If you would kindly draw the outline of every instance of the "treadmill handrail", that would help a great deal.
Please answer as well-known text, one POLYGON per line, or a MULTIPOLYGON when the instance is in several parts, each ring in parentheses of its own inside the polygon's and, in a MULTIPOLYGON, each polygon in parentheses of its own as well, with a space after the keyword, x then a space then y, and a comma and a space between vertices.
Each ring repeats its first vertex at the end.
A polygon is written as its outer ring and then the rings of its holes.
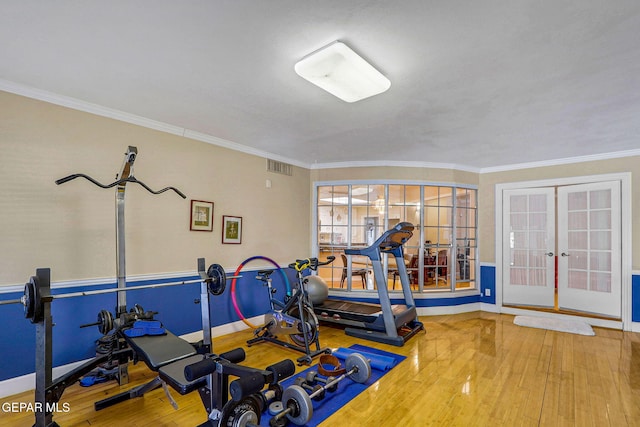
POLYGON ((373 259, 379 260, 378 251, 382 252, 391 253, 397 248, 401 246, 409 240, 413 236, 414 225, 408 222, 401 222, 381 235, 371 246, 364 248, 346 248, 343 252, 347 255, 363 255, 373 259))

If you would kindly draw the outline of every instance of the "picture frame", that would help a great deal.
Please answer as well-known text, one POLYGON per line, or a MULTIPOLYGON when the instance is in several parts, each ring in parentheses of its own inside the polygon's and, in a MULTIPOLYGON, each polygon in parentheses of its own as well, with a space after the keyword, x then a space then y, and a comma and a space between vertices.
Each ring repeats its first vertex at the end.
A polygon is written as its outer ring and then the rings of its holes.
POLYGON ((190 231, 204 231, 213 232, 213 217, 214 203, 200 200, 191 200, 190 223, 190 231))
POLYGON ((222 234, 222 244, 241 244, 242 236, 242 217, 234 216, 229 216, 223 215, 222 234))

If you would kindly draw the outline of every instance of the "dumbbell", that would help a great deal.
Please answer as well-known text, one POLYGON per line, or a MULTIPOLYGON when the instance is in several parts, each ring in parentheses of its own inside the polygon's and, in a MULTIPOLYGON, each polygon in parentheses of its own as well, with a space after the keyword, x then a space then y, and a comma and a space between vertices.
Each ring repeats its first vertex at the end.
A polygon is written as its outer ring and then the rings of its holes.
MULTIPOLYGON (((331 376, 324 378, 319 375, 317 371, 309 371, 306 375, 305 379, 308 384, 312 385, 318 382, 322 383, 326 385, 333 382, 337 377, 331 376)), ((325 389, 330 392, 334 392, 338 389, 338 384, 336 383, 331 386, 325 389)))
POLYGON ((301 387, 314 396, 313 400, 319 401, 325 398, 325 389, 319 384, 314 385, 306 381, 306 379, 302 377, 297 377, 294 384, 301 387))
POLYGON ((297 425, 303 425, 309 422, 313 413, 313 409, 311 400, 348 377, 358 383, 364 383, 370 378, 371 372, 370 362, 362 355, 358 353, 352 353, 347 358, 345 362, 346 372, 325 385, 318 388, 309 395, 304 388, 295 384, 285 389, 282 396, 283 411, 275 415, 270 421, 270 425, 274 426, 282 418, 286 416, 290 421, 297 425))

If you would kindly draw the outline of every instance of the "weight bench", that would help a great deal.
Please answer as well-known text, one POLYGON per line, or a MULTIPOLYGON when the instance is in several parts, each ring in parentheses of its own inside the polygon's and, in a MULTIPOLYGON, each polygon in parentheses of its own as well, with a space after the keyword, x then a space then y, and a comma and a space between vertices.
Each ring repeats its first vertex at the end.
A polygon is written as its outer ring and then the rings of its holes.
MULTIPOLYGON (((204 258, 198 258, 198 273, 201 279, 200 290, 200 298, 203 340, 196 347, 168 331, 165 335, 133 337, 124 336, 121 328, 140 317, 135 311, 127 312, 125 307, 116 320, 117 340, 122 340, 128 344, 113 350, 108 354, 100 355, 57 378, 53 379, 53 317, 51 313, 51 304, 54 298, 51 294, 51 277, 49 268, 39 268, 26 285, 24 296, 15 303, 23 303, 26 317, 35 325, 36 346, 35 357, 36 378, 35 401, 43 410, 35 412, 35 427, 45 427, 58 425, 53 421, 55 403, 59 402, 65 390, 101 364, 115 360, 121 365, 126 366, 130 360, 145 362, 149 368, 158 373, 158 377, 148 383, 93 404, 97 411, 122 401, 141 396, 145 393, 161 386, 168 392, 167 383, 182 395, 198 389, 204 402, 203 393, 212 390, 211 399, 222 396, 226 399, 227 384, 225 376, 221 384, 214 383, 210 378, 199 378, 189 381, 184 378, 184 367, 219 356, 212 355, 210 295, 220 295, 224 290, 227 279, 222 268, 216 264, 206 268, 204 258)), ((149 287, 172 286, 176 284, 162 284, 136 287, 130 290, 149 287)), ((92 294, 84 292, 67 294, 69 296, 79 296, 92 294)), ((208 411, 217 405, 204 403, 208 411)), ((127 378, 126 369, 121 372, 120 378, 122 386, 123 373, 127 378)), ((113 327, 112 323, 106 330, 111 331, 113 327)), ((98 327, 103 324, 99 317, 98 327)), ((118 292, 129 290, 118 288, 118 292)), ((243 360, 245 353, 240 349, 243 360)), ((151 321, 155 313, 151 312, 151 321)))
POLYGON ((185 395, 197 390, 209 418, 202 426, 218 425, 217 421, 233 418, 235 403, 228 404, 230 395, 234 402, 238 402, 251 395, 258 395, 266 384, 273 393, 282 393, 279 381, 292 375, 295 371, 295 365, 291 360, 287 359, 270 366, 263 370, 236 364, 245 359, 245 352, 241 347, 219 355, 211 354, 198 354, 192 345, 168 331, 163 335, 132 337, 121 334, 139 359, 144 361, 147 366, 159 374, 152 381, 95 403, 96 411, 136 397, 140 397, 149 391, 163 387, 169 401, 176 410, 178 406, 170 395, 167 385, 171 387, 181 395, 185 395), (230 384, 229 376, 239 377, 230 384))
MULTIPOLYGON (((129 399, 142 396, 147 392, 169 384, 181 394, 186 394, 200 387, 206 383, 206 379, 200 379, 196 381, 186 381, 183 373, 184 367, 202 360, 204 356, 197 353, 195 347, 184 339, 178 337, 166 329, 164 335, 148 335, 137 337, 129 337, 124 334, 121 335, 133 351, 137 359, 142 361, 153 371, 160 374, 150 382, 94 403, 94 407, 97 411, 129 399)), ((168 394, 168 389, 164 389, 175 408, 175 404, 168 394)))

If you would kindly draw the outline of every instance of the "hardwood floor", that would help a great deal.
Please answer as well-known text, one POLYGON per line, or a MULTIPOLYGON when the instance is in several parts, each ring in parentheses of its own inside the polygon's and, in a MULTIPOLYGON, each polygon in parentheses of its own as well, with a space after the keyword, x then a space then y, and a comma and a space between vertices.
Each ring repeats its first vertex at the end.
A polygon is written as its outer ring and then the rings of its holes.
MULTIPOLYGON (((343 347, 358 343, 405 355, 407 359, 325 421, 322 426, 634 426, 640 425, 640 334, 597 328, 594 337, 520 327, 513 324, 513 316, 481 312, 424 318, 426 333, 419 334, 401 348, 347 337, 342 330, 326 326, 321 327, 322 346, 343 347)), ((93 411, 93 402, 121 391, 115 381, 87 388, 74 385, 67 389, 60 402, 69 404, 69 413, 58 413, 53 419, 63 427, 110 426, 193 426, 205 421, 206 414, 196 392, 184 397, 172 392, 180 408, 176 411, 171 407, 161 388, 141 397, 97 412, 93 411)), ((285 358, 297 358, 297 353, 269 343, 263 343, 247 349, 245 341, 253 336, 251 330, 213 339, 216 352, 223 352, 242 345, 247 352, 246 366, 263 367, 285 358)), ((16 414, 1 410, 0 424, 4 426, 31 426, 34 414, 26 412, 16 414)), ((130 387, 150 380, 154 375, 143 364, 130 368, 130 387)), ((33 391, 0 400, 1 404, 33 401, 33 391)), ((266 415, 261 424, 269 425, 266 415)))

